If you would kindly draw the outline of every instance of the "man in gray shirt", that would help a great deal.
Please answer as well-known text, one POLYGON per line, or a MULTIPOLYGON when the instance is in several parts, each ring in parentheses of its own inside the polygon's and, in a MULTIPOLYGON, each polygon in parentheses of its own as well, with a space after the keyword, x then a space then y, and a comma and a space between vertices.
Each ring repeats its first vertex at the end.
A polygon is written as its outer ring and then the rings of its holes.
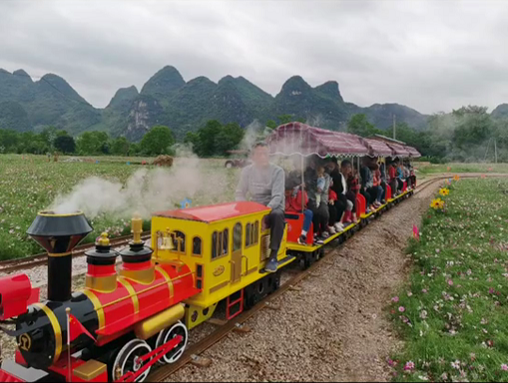
POLYGON ((284 170, 278 166, 270 164, 268 147, 263 143, 257 143, 253 149, 252 154, 253 164, 244 168, 242 172, 240 181, 236 191, 236 201, 245 201, 248 193, 250 197, 250 200, 264 205, 272 209, 268 217, 268 223, 271 229, 270 246, 271 251, 269 261, 266 266, 265 270, 272 273, 276 272, 278 267, 277 256, 283 236, 285 223, 284 215, 285 201, 285 177, 284 170))

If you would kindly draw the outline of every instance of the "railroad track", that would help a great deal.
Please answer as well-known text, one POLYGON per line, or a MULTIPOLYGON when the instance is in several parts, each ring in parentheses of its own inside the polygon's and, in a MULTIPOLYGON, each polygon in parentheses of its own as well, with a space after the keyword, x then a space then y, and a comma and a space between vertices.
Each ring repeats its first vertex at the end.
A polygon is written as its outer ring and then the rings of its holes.
MULTIPOLYGON (((266 308, 273 308, 277 307, 269 303, 276 299, 308 277, 312 275, 321 262, 317 262, 305 270, 299 271, 270 295, 263 299, 256 305, 247 311, 245 311, 237 317, 223 324, 213 323, 219 327, 210 334, 188 348, 184 354, 176 363, 159 367, 149 375, 148 380, 154 382, 159 382, 167 380, 173 374, 185 365, 194 361, 204 352, 225 337, 231 332, 239 328, 250 318, 260 311, 266 308)), ((420 183, 415 192, 415 196, 433 184, 449 177, 437 177, 435 178, 430 178, 420 183)), ((334 251, 339 248, 343 244, 332 246, 327 248, 322 258, 326 258, 334 251)))
MULTIPOLYGON (((30 269, 39 266, 47 264, 47 252, 38 254, 23 258, 0 261, 0 273, 10 273, 14 271, 30 269)), ((110 241, 112 248, 119 247, 127 245, 132 238, 132 234, 114 238, 113 237, 110 241)), ((84 256, 84 253, 95 246, 93 242, 78 246, 73 250, 72 255, 73 258, 84 256)), ((150 238, 150 231, 146 231, 142 233, 142 240, 146 240, 150 238)))

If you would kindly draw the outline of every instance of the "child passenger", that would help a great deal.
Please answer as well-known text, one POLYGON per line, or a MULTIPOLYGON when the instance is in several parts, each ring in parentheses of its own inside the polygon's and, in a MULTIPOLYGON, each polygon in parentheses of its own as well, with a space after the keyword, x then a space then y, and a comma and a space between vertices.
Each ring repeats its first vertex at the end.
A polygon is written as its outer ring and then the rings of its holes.
POLYGON ((300 237, 298 239, 298 243, 304 245, 307 243, 307 235, 312 223, 313 217, 313 212, 307 208, 309 199, 303 184, 301 184, 301 176, 298 170, 290 173, 287 184, 288 190, 286 190, 286 198, 285 211, 288 212, 303 213, 304 220, 300 237), (303 207, 303 212, 302 211, 302 205, 303 207))
POLYGON ((317 206, 319 206, 321 202, 321 194, 324 190, 326 185, 325 172, 325 170, 323 166, 319 166, 317 169, 317 185, 316 202, 317 206))

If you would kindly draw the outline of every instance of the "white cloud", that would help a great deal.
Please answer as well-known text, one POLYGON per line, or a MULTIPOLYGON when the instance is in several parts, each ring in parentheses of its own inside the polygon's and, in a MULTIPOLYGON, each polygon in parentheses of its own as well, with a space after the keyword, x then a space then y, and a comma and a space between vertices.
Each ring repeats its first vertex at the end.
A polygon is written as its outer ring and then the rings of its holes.
POLYGON ((118 88, 135 85, 140 89, 149 77, 165 65, 172 65, 179 69, 186 80, 203 75, 215 81, 228 74, 245 77, 275 96, 287 78, 298 73, 314 87, 331 79, 338 81, 345 100, 364 106, 379 102, 397 102, 427 113, 456 108, 464 104, 479 104, 493 107, 508 100, 508 72, 504 69, 508 58, 508 22, 508 3, 500 1, 255 1, 50 1, 20 1, 2 0, 0 4, 0 66, 11 71, 22 67, 35 77, 51 72, 62 76, 84 97, 95 106, 104 107, 118 88))

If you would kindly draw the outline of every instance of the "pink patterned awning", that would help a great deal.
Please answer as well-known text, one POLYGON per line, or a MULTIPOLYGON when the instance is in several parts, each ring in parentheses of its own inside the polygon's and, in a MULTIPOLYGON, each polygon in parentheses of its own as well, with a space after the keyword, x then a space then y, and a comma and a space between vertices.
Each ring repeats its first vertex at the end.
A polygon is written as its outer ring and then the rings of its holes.
POLYGON ((387 142, 386 144, 393 150, 393 155, 397 157, 408 157, 410 156, 410 152, 408 151, 404 145, 399 144, 391 142, 387 142))
POLYGON ((332 131, 314 127, 298 122, 292 122, 278 127, 267 139, 271 154, 282 155, 290 155, 297 154, 305 156, 313 155, 317 155, 323 158, 327 156, 363 156, 369 154, 369 149, 361 137, 348 133, 332 131))
POLYGON ((385 157, 389 157, 393 155, 393 150, 383 141, 374 139, 364 138, 364 140, 369 148, 369 151, 372 156, 385 157))
POLYGON ((409 153, 411 158, 417 158, 421 157, 421 155, 418 151, 418 150, 413 147, 409 146, 406 145, 406 148, 409 153))

